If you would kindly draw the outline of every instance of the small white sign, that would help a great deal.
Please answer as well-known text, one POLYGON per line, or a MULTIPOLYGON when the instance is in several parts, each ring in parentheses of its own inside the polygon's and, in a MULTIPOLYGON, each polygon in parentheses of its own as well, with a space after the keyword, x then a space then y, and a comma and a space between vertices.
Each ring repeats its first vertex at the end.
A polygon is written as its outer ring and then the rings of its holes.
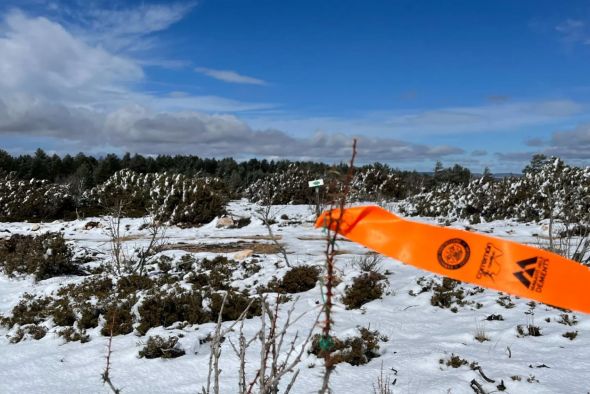
POLYGON ((324 185, 324 183, 323 179, 316 179, 318 180, 313 180, 308 182, 308 184, 310 188, 315 187, 319 187, 324 185))

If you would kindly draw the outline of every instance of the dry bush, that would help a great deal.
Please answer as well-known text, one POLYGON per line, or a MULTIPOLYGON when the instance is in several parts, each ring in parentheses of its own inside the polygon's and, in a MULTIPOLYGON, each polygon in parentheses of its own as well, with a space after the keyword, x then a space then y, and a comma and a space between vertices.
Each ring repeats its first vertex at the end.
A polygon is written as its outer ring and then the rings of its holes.
POLYGON ((226 295, 221 301, 216 328, 209 336, 211 352, 209 360, 209 372, 206 386, 202 387, 201 394, 220 394, 219 380, 220 374, 221 344, 237 325, 237 343, 229 339, 231 347, 239 359, 238 382, 238 393, 242 394, 251 393, 255 391, 264 394, 277 394, 279 383, 290 374, 289 381, 284 393, 288 394, 293 387, 299 374, 299 366, 306 347, 310 341, 314 329, 320 315, 318 314, 309 330, 301 337, 297 331, 291 341, 287 340, 293 325, 308 312, 297 316, 293 315, 296 302, 292 304, 283 319, 283 323, 279 325, 279 318, 282 312, 277 301, 272 305, 262 296, 257 299, 251 299, 249 304, 243 310, 236 320, 224 327, 222 321, 223 309, 230 304, 226 295), (256 301, 260 306, 260 329, 250 338, 246 338, 244 331, 244 321, 256 301), (259 355, 247 360, 248 349, 255 341, 259 341, 260 349, 259 355), (246 371, 246 363, 260 365, 254 376, 249 377, 246 371))
POLYGON ((119 298, 124 298, 128 296, 128 295, 132 295, 139 291, 152 289, 155 285, 155 281, 143 275, 135 274, 130 275, 124 276, 118 279, 117 283, 115 288, 119 298))
POLYGON ((373 385, 373 390, 374 394, 393 394, 391 387, 392 383, 393 385, 397 381, 391 382, 391 377, 388 373, 387 376, 384 372, 383 363, 382 361, 381 366, 380 374, 377 378, 376 381, 373 385))
POLYGON ((566 313, 564 313, 560 315, 560 319, 556 321, 558 322, 557 323, 569 326, 573 326, 578 324, 578 321, 576 315, 572 315, 570 319, 570 315, 566 313))
POLYGON ((272 225, 277 223, 276 218, 277 212, 274 212, 271 203, 272 200, 270 196, 267 196, 260 202, 261 206, 258 210, 256 214, 265 226, 267 230, 269 237, 272 241, 284 260, 286 265, 291 268, 287 252, 283 244, 279 243, 272 230, 272 225))
POLYGON ((172 336, 165 339, 157 335, 155 336, 150 336, 145 345, 139 352, 139 357, 142 358, 144 357, 148 359, 161 358, 176 358, 185 355, 185 352, 178 343, 179 338, 175 336, 172 336))
POLYGON ((279 283, 277 291, 279 292, 294 293, 304 292, 313 289, 316 285, 319 274, 319 268, 312 266, 304 265, 302 266, 294 267, 287 271, 279 283))
POLYGON ((367 364, 373 358, 379 357, 379 342, 385 342, 389 339, 382 335, 376 330, 372 331, 364 327, 359 329, 359 335, 354 337, 347 338, 343 340, 335 337, 331 338, 333 343, 329 350, 324 350, 325 346, 321 343, 324 339, 321 335, 317 334, 313 337, 309 353, 316 355, 318 357, 325 358, 332 366, 342 362, 344 362, 355 366, 367 364))
POLYGON ((151 328, 160 326, 167 327, 177 322, 186 322, 190 324, 195 324, 207 322, 211 320, 210 313, 205 310, 202 305, 203 299, 200 292, 192 291, 188 291, 179 287, 168 293, 157 290, 145 297, 138 309, 139 315, 139 324, 137 328, 138 332, 143 335, 151 328))
POLYGON ((99 323, 100 309, 88 302, 86 302, 82 304, 81 303, 79 311, 80 315, 77 321, 77 324, 80 329, 89 329, 97 327, 99 323))
POLYGON ((104 336, 113 336, 129 334, 133 331, 133 316, 131 309, 135 303, 127 300, 123 302, 114 302, 107 306, 104 316, 105 320, 105 323, 101 330, 101 334, 104 336))
POLYGON ((82 303, 95 297, 97 301, 102 302, 108 298, 113 291, 113 280, 107 276, 94 276, 86 279, 82 282, 77 284, 71 284, 62 287, 57 290, 56 295, 60 297, 68 297, 72 300, 78 303, 82 303))
MULTIPOLYGON (((217 256, 211 260, 207 259, 200 260, 200 264, 201 270, 209 271, 204 276, 202 271, 200 278, 202 282, 204 278, 204 284, 201 286, 207 286, 212 290, 229 290, 232 276, 238 265, 236 261, 227 258, 223 256, 217 256)), ((195 283, 199 285, 199 282, 195 283)))
POLYGON ((76 316, 67 298, 62 298, 54 301, 52 305, 52 314, 53 322, 58 326, 72 326, 76 321, 76 316))
POLYGON ((37 340, 41 339, 46 336, 47 330, 45 327, 39 325, 33 324, 29 324, 18 328, 14 334, 10 337, 9 342, 13 344, 17 343, 21 341, 26 338, 37 340))
POLYGON ((451 354, 451 356, 447 359, 446 360, 441 358, 439 361, 439 364, 454 368, 460 368, 461 366, 469 364, 469 362, 465 359, 464 359, 457 355, 453 354, 451 354))
POLYGON ((431 305, 440 307, 441 308, 450 308, 453 304, 457 304, 462 305, 465 294, 464 290, 459 286, 461 282, 450 278, 444 277, 441 284, 438 284, 433 287, 434 293, 431 299, 431 305))
POLYGON ((140 246, 134 245, 130 249, 125 243, 125 232, 121 228, 121 220, 126 215, 128 202, 119 199, 113 206, 107 208, 107 226, 105 230, 109 238, 111 261, 110 272, 115 275, 120 276, 127 274, 133 274, 146 275, 146 266, 154 259, 156 254, 162 250, 165 242, 165 237, 166 227, 163 222, 156 219, 155 215, 149 214, 144 220, 142 227, 149 229, 148 242, 146 246, 140 246))
POLYGON ((578 333, 578 331, 570 331, 572 332, 567 332, 562 335, 565 339, 566 338, 570 340, 574 340, 577 337, 578 333))
POLYGON ((558 221, 551 216, 549 220, 549 230, 548 239, 539 238, 539 246, 544 249, 548 250, 585 265, 590 265, 590 225, 587 224, 590 219, 590 213, 583 218, 566 216, 566 218, 558 221))
POLYGON ((512 300, 510 296, 508 295, 501 295, 501 292, 500 295, 497 301, 496 302, 500 305, 507 309, 511 309, 515 307, 516 305, 512 300))
POLYGON ((52 298, 46 297, 37 297, 26 292, 21 298, 18 304, 14 306, 11 312, 11 316, 2 318, 1 324, 10 328, 16 325, 22 326, 30 324, 39 324, 46 320, 52 314, 51 305, 52 298))
POLYGON ((353 259, 352 263, 359 271, 364 272, 381 272, 381 265, 383 261, 383 256, 377 253, 369 253, 361 256, 357 256, 353 259))
POLYGON ((261 305, 259 300, 255 298, 250 298, 247 293, 245 294, 234 291, 229 291, 224 294, 215 293, 211 295, 210 310, 211 308, 211 316, 221 316, 221 321, 233 321, 238 319, 243 313, 249 305, 245 318, 250 318, 261 314, 261 305), (225 299, 225 304, 222 309, 222 304, 225 299))
POLYGON ((73 259, 73 254, 71 248, 66 242, 62 233, 45 233, 37 236, 23 235, 14 234, 9 239, 0 240, 0 265, 6 274, 10 276, 17 274, 33 274, 36 280, 42 280, 57 276, 80 274, 80 269, 73 259))
POLYGON ((57 331, 58 336, 62 337, 66 342, 78 342, 85 343, 90 341, 90 338, 88 334, 86 334, 85 330, 77 330, 72 327, 67 327, 57 331))
POLYGON ((481 343, 487 341, 491 340, 490 339, 487 335, 484 324, 482 323, 477 323, 476 326, 474 339, 481 343))
POLYGON ((370 272, 364 273, 361 276, 354 278, 352 285, 347 287, 342 302, 346 305, 347 309, 356 309, 371 301, 382 297, 385 286, 383 282, 385 276, 376 272, 370 272))
POLYGON ((533 324, 523 324, 525 325, 520 324, 522 325, 517 325, 516 330, 519 337, 533 336, 534 337, 540 336, 542 335, 541 331, 539 327, 533 324))

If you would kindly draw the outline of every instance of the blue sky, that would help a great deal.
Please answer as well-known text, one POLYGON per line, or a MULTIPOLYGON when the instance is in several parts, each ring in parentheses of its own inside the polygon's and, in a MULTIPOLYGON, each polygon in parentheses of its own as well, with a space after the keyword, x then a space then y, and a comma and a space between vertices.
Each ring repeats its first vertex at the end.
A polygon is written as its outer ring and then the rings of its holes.
POLYGON ((519 171, 534 153, 556 154, 575 164, 590 165, 590 2, 572 1, 557 5, 554 1, 287 1, 205 0, 192 2, 34 1, 3 1, 0 8, 0 147, 16 154, 33 151, 37 146, 59 154, 83 151, 95 154, 133 152, 145 154, 176 153, 221 157, 310 159, 331 162, 348 159, 352 137, 358 137, 360 162, 382 161, 401 168, 429 170, 437 159, 448 165, 460 163, 480 172, 486 165, 496 172, 519 171))

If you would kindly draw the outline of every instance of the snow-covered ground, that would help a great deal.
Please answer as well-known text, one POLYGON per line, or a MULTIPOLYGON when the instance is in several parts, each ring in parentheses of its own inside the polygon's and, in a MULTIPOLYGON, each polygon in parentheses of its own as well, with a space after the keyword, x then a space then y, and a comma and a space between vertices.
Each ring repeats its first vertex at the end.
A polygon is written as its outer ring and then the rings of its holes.
MULTIPOLYGON (((369 327, 388 337, 388 342, 380 342, 380 356, 361 366, 338 364, 330 380, 333 393, 371 393, 381 371, 390 376, 392 393, 474 393, 469 383, 474 379, 489 393, 497 390, 502 381, 508 393, 590 393, 590 315, 573 312, 579 322, 572 327, 558 322, 563 311, 539 303, 534 309, 534 317, 527 313, 531 308, 528 300, 512 297, 515 307, 508 309, 498 303, 499 293, 489 290, 465 297, 471 304, 458 308, 457 313, 431 305, 432 291, 419 294, 418 277, 429 279, 437 277, 388 258, 381 265, 389 283, 383 298, 366 304, 360 309, 346 310, 340 301, 346 287, 359 272, 352 260, 368 251, 352 242, 340 241, 336 267, 343 280, 337 287, 333 329, 334 335, 341 338, 357 334, 357 327, 369 327), (456 368, 439 363, 454 354, 479 365, 487 377, 496 383, 486 382, 478 371, 466 365, 456 368), (543 335, 521 337, 517 336, 517 326, 530 323, 533 318, 543 335), (490 340, 482 342, 475 340, 476 331, 483 331, 490 340), (573 341, 561 336, 571 330, 579 333, 573 341), (504 320, 486 321, 491 314, 503 316, 504 320)), ((143 337, 133 333, 114 337, 111 378, 123 393, 197 393, 207 381, 210 346, 199 342, 214 329, 214 322, 180 328, 153 328, 143 337), (138 351, 149 335, 181 335, 180 342, 187 355, 173 359, 146 359, 138 357, 138 351)), ((104 393, 110 391, 102 381, 108 338, 100 335, 100 327, 88 331, 90 342, 66 342, 52 330, 41 340, 28 339, 12 345, 9 340, 12 330, 0 326, 0 393, 104 393)), ((307 206, 275 207, 278 222, 272 228, 285 245, 293 265, 308 264, 322 266, 325 243, 322 231, 313 227, 313 210, 307 206), (285 213, 290 220, 278 219, 285 213), (289 220, 302 223, 285 225, 289 220)), ((253 216, 252 224, 239 229, 218 229, 214 222, 199 228, 183 229, 172 227, 167 229, 168 242, 194 244, 234 242, 269 235, 262 222, 253 217, 256 206, 243 202, 233 202, 228 209, 236 216, 253 216)), ((34 234, 46 231, 62 231, 78 250, 86 248, 106 260, 109 252, 108 234, 103 227, 85 230, 85 221, 44 223, 35 232, 31 223, 0 223, 1 238, 17 233, 34 234)), ((65 284, 81 282, 85 277, 62 277, 36 282, 31 278, 10 278, 0 273, 0 314, 7 316, 25 292, 36 294, 50 294, 65 284)), ((295 314, 306 313, 292 328, 289 335, 308 332, 322 304, 321 286, 319 282, 312 290, 299 294, 281 307, 284 312, 296 301, 295 314)), ((476 230, 488 232, 495 236, 538 245, 536 235, 544 232, 541 225, 500 221, 470 226, 476 230)), ((304 352, 297 381, 291 393, 315 393, 320 388, 324 361, 304 352)), ((237 393, 238 362, 229 340, 222 344, 221 369, 221 393, 237 393)), ((287 267, 275 265, 282 260, 279 255, 262 255, 259 260, 263 270, 250 277, 232 284, 243 289, 255 280, 263 284, 287 271, 287 267)), ((129 248, 147 242, 148 231, 140 229, 142 219, 125 219, 122 226, 129 225, 125 234, 129 248)), ((244 332, 249 338, 258 330, 260 322, 256 317, 246 321, 244 332)), ((257 369, 257 347, 249 353, 253 361, 247 364, 248 377, 253 377, 257 369)), ((163 253, 177 259, 187 252, 168 250, 163 253)), ((211 257, 211 253, 194 253, 195 258, 211 257)), ((289 379, 284 379, 280 388, 286 388, 289 379)), ((433 219, 413 218, 435 224, 433 219)), ((464 228, 463 223, 454 223, 455 227, 464 228)))

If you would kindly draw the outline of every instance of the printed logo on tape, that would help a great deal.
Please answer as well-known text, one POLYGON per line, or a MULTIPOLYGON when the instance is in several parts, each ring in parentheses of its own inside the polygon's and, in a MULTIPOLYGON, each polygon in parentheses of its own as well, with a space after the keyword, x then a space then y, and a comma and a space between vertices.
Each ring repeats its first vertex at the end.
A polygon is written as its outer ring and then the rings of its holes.
POLYGON ((445 268, 451 270, 457 270, 464 266, 468 261, 470 257, 470 246, 463 240, 456 237, 445 242, 439 247, 437 255, 439 264, 445 268))
POLYGON ((497 247, 491 243, 487 243, 485 250, 484 255, 481 262, 479 270, 476 276, 478 280, 484 277, 490 278, 493 282, 495 276, 499 274, 501 270, 501 257, 503 256, 503 252, 497 247))
POLYGON ((524 286, 533 291, 540 293, 542 291, 548 271, 549 261, 548 259, 541 257, 535 257, 516 262, 521 269, 513 274, 524 286))

